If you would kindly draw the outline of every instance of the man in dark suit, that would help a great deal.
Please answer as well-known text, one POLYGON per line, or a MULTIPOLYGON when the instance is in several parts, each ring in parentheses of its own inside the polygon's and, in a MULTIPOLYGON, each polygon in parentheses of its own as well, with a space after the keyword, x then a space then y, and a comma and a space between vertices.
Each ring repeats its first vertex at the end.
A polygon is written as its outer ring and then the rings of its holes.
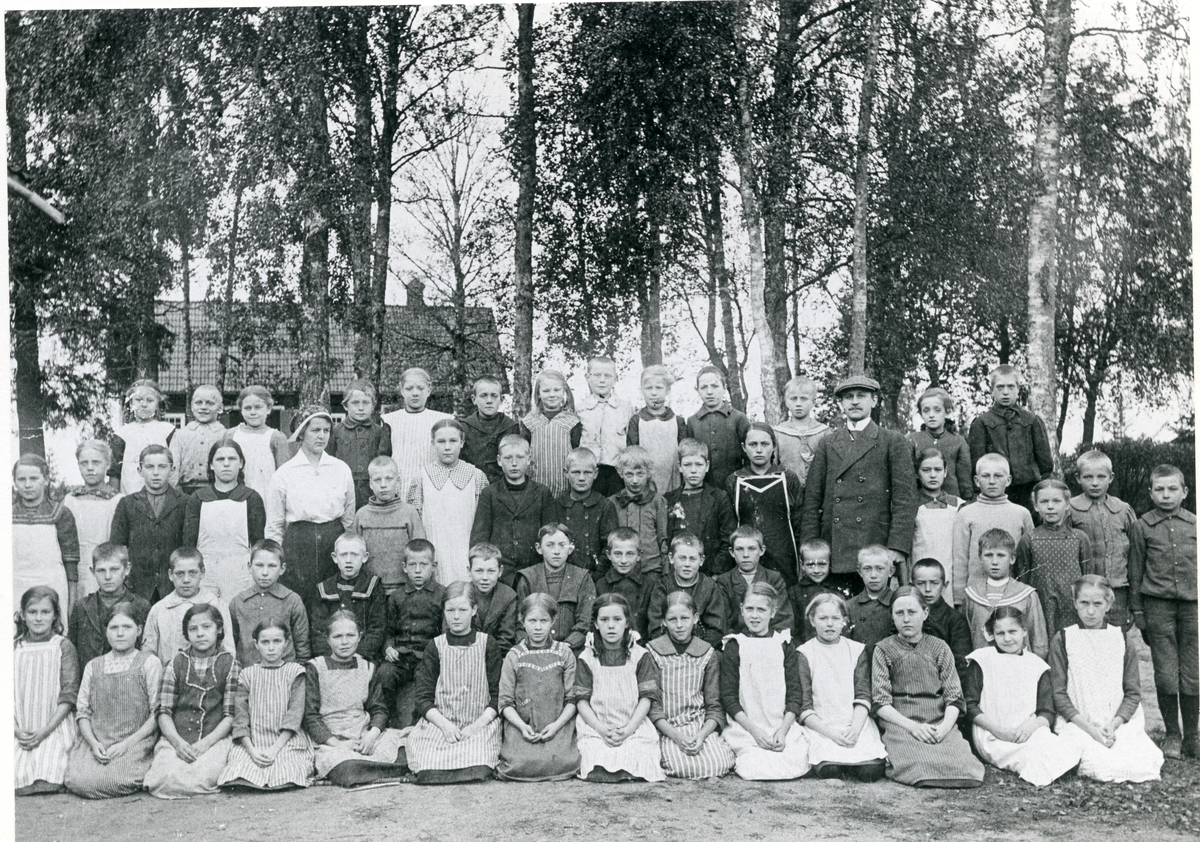
POLYGON ((842 380, 835 391, 846 419, 846 425, 829 433, 819 441, 808 475, 803 504, 801 541, 821 537, 832 546, 831 571, 827 585, 847 587, 852 594, 862 589, 856 569, 858 551, 869 544, 882 544, 889 549, 896 564, 902 564, 911 550, 915 521, 916 482, 911 449, 902 434, 880 428, 871 418, 871 412, 878 402, 880 386, 873 378, 859 375, 842 380))

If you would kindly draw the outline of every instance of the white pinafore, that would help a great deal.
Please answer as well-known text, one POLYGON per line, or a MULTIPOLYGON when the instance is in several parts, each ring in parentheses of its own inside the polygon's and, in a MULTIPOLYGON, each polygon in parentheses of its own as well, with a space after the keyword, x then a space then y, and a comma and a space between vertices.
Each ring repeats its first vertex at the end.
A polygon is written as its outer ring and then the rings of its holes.
POLYGON ((36 585, 44 585, 52 588, 58 593, 63 625, 67 626, 68 602, 68 583, 55 523, 12 523, 12 568, 14 601, 18 603, 25 591, 36 585))
POLYGON ((227 603, 253 584, 249 571, 250 549, 248 537, 248 508, 246 500, 222 499, 202 502, 197 543, 197 548, 205 560, 205 584, 218 589, 218 595, 227 603))
POLYGON ((118 493, 107 499, 90 494, 80 495, 71 494, 64 498, 63 504, 74 516, 79 538, 80 560, 78 570, 78 595, 80 599, 97 591, 98 585, 91 569, 94 550, 100 544, 108 541, 111 533, 111 526, 117 504, 124 495, 118 493))
POLYGON ((659 495, 665 495, 678 487, 680 483, 678 452, 679 423, 675 415, 667 419, 648 419, 641 416, 638 421, 639 443, 651 454, 652 466, 651 473, 659 495))
MULTIPOLYGON (((1085 629, 1073 624, 1062 631, 1068 662, 1067 689, 1071 702, 1082 716, 1101 727, 1110 721, 1120 706, 1123 698, 1123 667, 1126 642, 1120 626, 1109 625, 1101 629, 1085 629)), ((1093 739, 1080 728, 1059 716, 1055 728, 1057 732, 1078 746, 1082 754, 1079 770, 1081 775, 1109 782, 1141 782, 1159 779, 1164 755, 1146 734, 1143 710, 1140 703, 1131 719, 1117 729, 1113 746, 1108 748, 1093 739)))
POLYGON ((167 439, 176 429, 172 423, 160 420, 153 420, 145 423, 131 422, 122 426, 118 432, 125 445, 122 461, 120 489, 123 494, 129 495, 141 490, 144 486, 144 482, 138 471, 141 453, 144 448, 153 444, 167 446, 167 439))
MULTIPOLYGON (((865 646, 860 642, 841 637, 834 644, 827 644, 814 637, 797 648, 808 661, 812 678, 813 710, 823 722, 839 728, 852 725, 855 695, 854 672, 865 646)), ((803 728, 809 747, 809 762, 813 765, 828 763, 838 765, 856 765, 886 758, 886 751, 877 726, 869 715, 855 745, 847 747, 838 744, 808 727, 803 728)))
MULTIPOLYGON (((1049 670, 1049 666, 1032 651, 1024 651, 1021 655, 1005 654, 991 646, 973 651, 967 658, 980 666, 984 678, 980 704, 981 710, 1003 728, 1015 728, 1036 714, 1037 686, 1042 675, 1049 670)), ((1052 732, 1050 728, 1039 728, 1023 743, 1005 742, 977 725, 973 729, 975 747, 983 759, 998 767, 1017 772, 1021 778, 1036 786, 1047 786, 1079 763, 1081 751, 1079 747, 1052 732)))
MULTIPOLYGON (((773 733, 782 725, 785 717, 786 687, 784 669, 784 641, 790 641, 790 634, 785 630, 768 637, 754 637, 743 634, 733 635, 739 644, 740 665, 739 672, 739 700, 747 717, 759 726, 773 733)), ((750 780, 780 780, 798 778, 809 771, 808 746, 800 723, 794 724, 785 737, 785 747, 780 753, 759 747, 752 734, 731 718, 723 736, 737 757, 735 770, 740 777, 750 780)))
MULTIPOLYGON (((636 731, 617 747, 609 746, 596 730, 579 717, 577 721, 577 739, 581 757, 579 777, 585 779, 597 765, 613 773, 624 771, 650 782, 664 781, 666 776, 661 766, 658 733, 648 717, 644 717, 636 731)), ((598 719, 607 726, 622 726, 628 722, 639 702, 637 667, 641 657, 648 652, 635 642, 631 645, 628 657, 623 666, 603 667, 593 650, 591 633, 579 658, 591 669, 593 680, 593 693, 589 703, 598 719)))
POLYGON ((477 505, 476 485, 472 479, 460 490, 449 476, 445 476, 441 489, 437 488, 427 469, 422 469, 420 476, 423 498, 421 517, 427 539, 435 546, 437 553, 437 582, 444 586, 456 581, 469 581, 469 561, 470 533, 477 505))
POLYGON ((266 499, 270 480, 276 469, 275 454, 271 447, 273 429, 264 426, 261 433, 253 433, 243 424, 237 426, 228 436, 242 448, 245 459, 243 470, 245 484, 266 499))
MULTIPOLYGON (((13 682, 16 689, 15 704, 15 726, 17 730, 37 731, 49 722, 58 707, 60 688, 60 672, 63 636, 54 634, 49 640, 41 642, 18 641, 14 647, 13 682)), ((51 784, 62 784, 66 773, 69 751, 75 739, 76 729, 74 717, 68 715, 37 748, 27 751, 15 744, 14 789, 20 789, 41 780, 51 784)))

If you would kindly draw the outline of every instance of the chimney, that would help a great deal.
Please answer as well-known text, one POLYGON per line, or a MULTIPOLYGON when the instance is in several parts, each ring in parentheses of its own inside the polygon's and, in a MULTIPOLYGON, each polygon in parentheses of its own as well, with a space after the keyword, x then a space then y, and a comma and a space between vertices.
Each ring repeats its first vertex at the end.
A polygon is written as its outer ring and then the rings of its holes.
POLYGON ((406 305, 414 309, 423 309, 426 305, 424 296, 425 284, 419 279, 414 278, 406 284, 406 305))

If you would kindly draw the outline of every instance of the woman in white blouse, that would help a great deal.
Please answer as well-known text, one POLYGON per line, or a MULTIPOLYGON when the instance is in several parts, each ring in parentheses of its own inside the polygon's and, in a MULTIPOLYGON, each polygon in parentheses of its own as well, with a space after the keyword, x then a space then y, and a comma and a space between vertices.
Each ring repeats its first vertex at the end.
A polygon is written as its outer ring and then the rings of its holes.
POLYGON ((334 542, 351 523, 355 514, 355 493, 352 472, 346 463, 325 453, 333 423, 332 415, 321 405, 310 405, 301 410, 301 420, 290 440, 301 443, 296 455, 277 469, 270 481, 266 502, 267 521, 264 536, 282 543, 286 569, 280 581, 299 595, 306 604, 315 594, 317 583, 337 573, 332 558, 334 542))

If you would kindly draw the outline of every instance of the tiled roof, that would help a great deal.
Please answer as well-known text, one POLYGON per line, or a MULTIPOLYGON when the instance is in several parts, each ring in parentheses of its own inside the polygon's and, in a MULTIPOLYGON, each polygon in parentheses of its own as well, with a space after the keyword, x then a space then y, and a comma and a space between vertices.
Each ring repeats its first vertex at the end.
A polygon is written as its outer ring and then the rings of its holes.
MULTIPOLYGON (((399 392, 399 376, 407 367, 418 366, 428 369, 435 383, 434 394, 451 392, 456 364, 464 365, 468 379, 487 373, 507 379, 492 309, 477 307, 466 308, 462 360, 456 360, 449 328, 455 317, 454 307, 431 307, 387 306, 382 383, 376 384, 383 394, 399 392)), ((230 350, 231 361, 224 390, 234 393, 249 384, 262 383, 277 393, 297 392, 303 377, 296 349, 300 343, 292 334, 293 322, 279 309, 270 315, 255 314, 246 302, 235 302, 232 312, 237 334, 255 337, 235 344, 230 350)), ((193 340, 192 375, 193 384, 216 383, 221 349, 220 306, 196 301, 190 305, 193 340)), ((186 393, 186 377, 183 302, 161 301, 156 304, 156 320, 167 329, 169 348, 163 352, 158 382, 166 393, 186 393)), ((355 333, 347 324, 330 319, 331 392, 338 393, 356 376, 353 370, 355 333)))

